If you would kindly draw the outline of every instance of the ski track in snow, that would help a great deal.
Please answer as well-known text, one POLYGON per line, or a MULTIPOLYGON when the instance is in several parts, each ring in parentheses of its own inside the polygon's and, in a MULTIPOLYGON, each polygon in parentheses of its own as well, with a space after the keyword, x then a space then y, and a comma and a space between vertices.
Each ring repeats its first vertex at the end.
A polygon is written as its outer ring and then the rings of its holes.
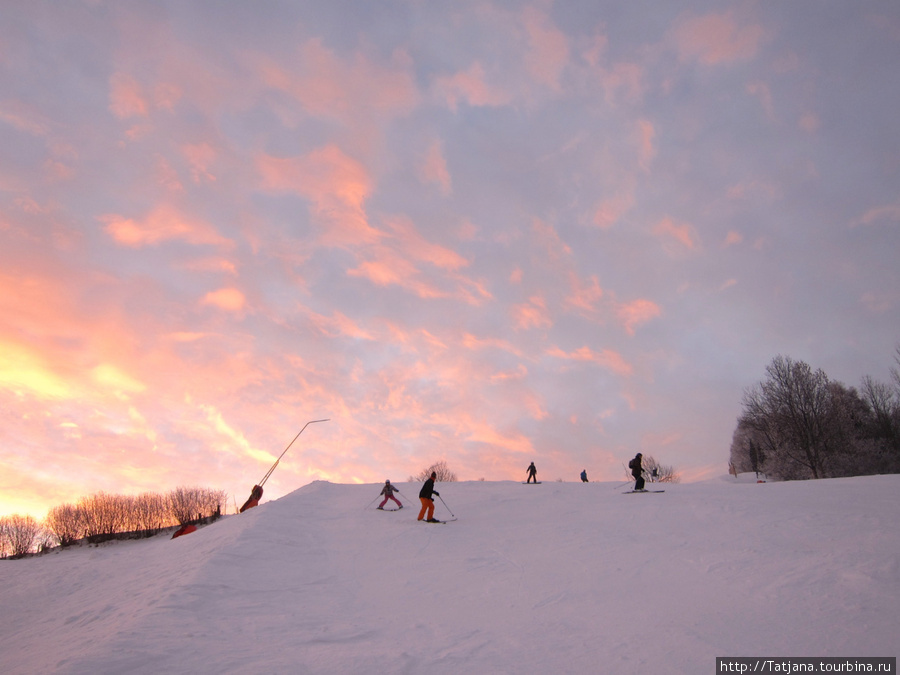
MULTIPOLYGON (((370 673, 374 668, 389 673, 712 673, 716 656, 896 656, 900 617, 895 603, 900 595, 898 475, 787 483, 743 484, 726 479, 666 487, 666 495, 623 497, 612 483, 544 483, 539 491, 510 481, 441 484, 441 494, 460 520, 439 528, 416 522, 418 485, 400 483, 405 510, 392 514, 364 508, 379 487, 314 482, 287 496, 175 540, 165 537, 68 550, 19 561, 0 561, 0 662, 5 673, 370 673)), ((437 500, 436 517, 450 517, 443 503, 437 500)))

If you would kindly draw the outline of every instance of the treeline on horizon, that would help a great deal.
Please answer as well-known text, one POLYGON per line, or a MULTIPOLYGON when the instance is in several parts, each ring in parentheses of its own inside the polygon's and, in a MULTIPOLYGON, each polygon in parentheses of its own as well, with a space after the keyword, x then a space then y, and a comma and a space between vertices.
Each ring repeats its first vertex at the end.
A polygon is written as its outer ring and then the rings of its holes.
POLYGON ((858 389, 830 379, 822 369, 814 370, 806 363, 779 354, 767 367, 765 379, 745 390, 730 451, 730 469, 732 473, 755 472, 786 480, 900 473, 900 344, 895 351, 890 383, 879 382, 869 376, 864 376, 858 389))
POLYGON ((67 547, 83 539, 92 544, 117 539, 144 538, 153 536, 170 527, 207 522, 217 519, 225 511, 227 496, 224 491, 197 487, 178 487, 165 494, 149 492, 137 495, 119 495, 102 492, 83 498, 74 504, 64 504, 51 508, 43 521, 17 514, 0 518, 0 558, 19 558, 36 551, 43 551, 58 545, 67 547))

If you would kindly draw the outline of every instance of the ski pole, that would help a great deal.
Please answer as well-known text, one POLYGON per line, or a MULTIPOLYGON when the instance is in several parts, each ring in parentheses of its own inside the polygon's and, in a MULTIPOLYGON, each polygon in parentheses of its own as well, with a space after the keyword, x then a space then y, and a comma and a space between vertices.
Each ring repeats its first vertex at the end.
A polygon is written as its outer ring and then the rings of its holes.
POLYGON ((455 518, 455 514, 450 510, 446 503, 440 495, 438 493, 438 496, 441 501, 447 509, 451 516, 455 518))
POLYGON ((364 510, 365 510, 371 506, 374 502, 378 500, 379 497, 381 497, 380 493, 378 496, 366 505, 363 509, 364 510))

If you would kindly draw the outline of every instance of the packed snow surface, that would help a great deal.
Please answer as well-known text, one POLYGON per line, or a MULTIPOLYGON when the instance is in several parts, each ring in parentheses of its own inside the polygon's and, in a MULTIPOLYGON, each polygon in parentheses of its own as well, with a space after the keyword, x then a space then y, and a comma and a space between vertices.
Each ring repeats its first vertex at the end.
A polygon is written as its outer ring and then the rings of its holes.
POLYGON ((471 673, 713 673, 717 656, 897 656, 900 639, 900 475, 784 483, 739 483, 730 478, 700 483, 664 486, 664 494, 626 494, 613 483, 462 482, 438 484, 437 517, 459 517, 445 525, 417 522, 419 485, 398 483, 406 509, 395 512, 375 511, 380 486, 317 482, 240 515, 229 516, 188 536, 82 547, 18 561, 0 561, 0 669, 5 673, 471 673))

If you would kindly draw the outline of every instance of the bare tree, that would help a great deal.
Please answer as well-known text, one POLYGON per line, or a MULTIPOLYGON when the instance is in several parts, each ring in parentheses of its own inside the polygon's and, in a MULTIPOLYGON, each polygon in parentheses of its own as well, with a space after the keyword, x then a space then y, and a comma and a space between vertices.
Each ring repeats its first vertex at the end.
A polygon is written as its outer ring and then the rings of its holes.
POLYGON ((674 467, 660 464, 654 457, 647 455, 642 455, 642 467, 647 474, 652 477, 652 480, 656 482, 680 483, 680 475, 675 471, 674 467))
POLYGON ((77 505, 82 509, 84 518, 84 535, 92 541, 105 541, 113 538, 116 534, 127 531, 126 523, 127 501, 123 496, 100 492, 89 497, 82 498, 77 505))
POLYGON ((442 460, 433 464, 419 473, 409 478, 409 482, 421 482, 427 480, 433 471, 436 475, 436 482, 456 482, 458 479, 456 474, 450 470, 445 460, 442 460))
POLYGON ((50 509, 45 519, 45 525, 49 532, 53 534, 62 547, 69 546, 84 536, 84 517, 82 509, 78 506, 71 504, 63 504, 50 509))
POLYGON ((746 391, 744 396, 742 421, 767 441, 770 459, 777 461, 782 477, 808 477, 817 478, 825 476, 828 462, 835 449, 835 443, 829 423, 831 396, 828 376, 821 370, 813 371, 808 364, 778 355, 766 369, 767 379, 746 391), (807 475, 792 476, 798 471, 807 475))
POLYGON ((198 519, 200 511, 200 507, 196 488, 177 487, 168 494, 168 499, 170 515, 181 525, 189 523, 193 520, 198 519))
POLYGON ((24 516, 17 514, 0 518, 0 537, 1 541, 0 548, 4 554, 12 558, 21 558, 32 551, 41 532, 41 523, 29 515, 24 516))

